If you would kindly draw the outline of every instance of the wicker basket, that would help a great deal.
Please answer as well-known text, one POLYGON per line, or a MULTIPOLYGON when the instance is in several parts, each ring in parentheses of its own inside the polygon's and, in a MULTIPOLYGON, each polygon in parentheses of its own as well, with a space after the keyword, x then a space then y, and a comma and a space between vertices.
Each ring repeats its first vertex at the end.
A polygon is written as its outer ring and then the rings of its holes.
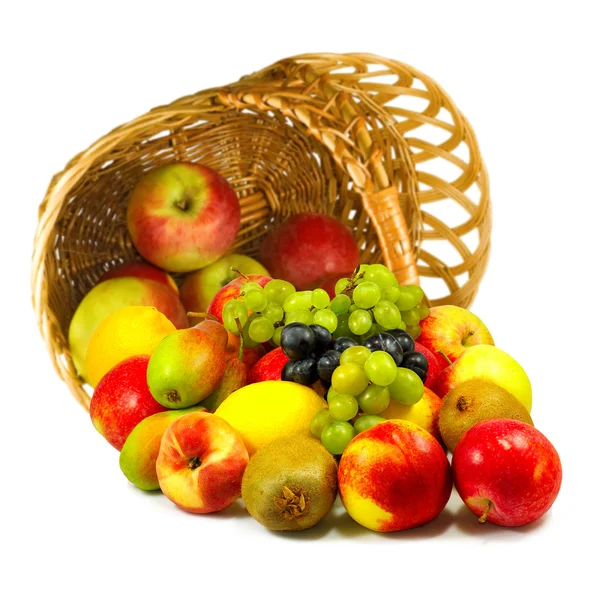
POLYGON ((352 228, 364 262, 384 261, 403 283, 421 281, 431 304, 469 305, 475 296, 488 259, 490 232, 490 207, 487 176, 472 129, 446 93, 428 77, 402 63, 367 54, 315 54, 288 58, 225 87, 206 90, 160 107, 110 132, 68 163, 63 171, 53 177, 42 205, 35 242, 32 274, 33 300, 38 322, 56 369, 81 404, 88 407, 89 397, 75 370, 67 346, 67 329, 77 305, 105 270, 117 264, 141 260, 134 249, 125 226, 125 205, 129 192, 144 172, 166 163, 182 160, 201 162, 221 172, 235 187, 241 204, 241 228, 233 250, 255 256, 267 228, 294 213, 309 211, 335 215, 352 228))

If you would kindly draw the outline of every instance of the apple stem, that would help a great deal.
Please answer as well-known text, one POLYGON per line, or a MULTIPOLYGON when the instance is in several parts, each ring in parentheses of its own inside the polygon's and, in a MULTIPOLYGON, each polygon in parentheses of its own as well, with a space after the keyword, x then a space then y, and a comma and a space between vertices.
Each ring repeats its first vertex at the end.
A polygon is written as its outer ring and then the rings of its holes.
POLYGON ((450 366, 452 363, 452 362, 448 357, 444 351, 437 349, 437 352, 443 356, 444 358, 448 363, 450 366))
POLYGON ((486 522, 488 514, 493 505, 491 501, 489 499, 487 502, 487 506, 484 512, 479 519, 479 522, 483 524, 484 523, 486 522))
POLYGON ((249 280, 249 277, 245 274, 242 273, 237 267, 233 266, 231 266, 231 270, 235 272, 240 276, 247 280, 249 280))
POLYGON ((220 321, 216 316, 211 314, 207 312, 187 312, 187 316, 190 318, 208 318, 220 323, 220 321))

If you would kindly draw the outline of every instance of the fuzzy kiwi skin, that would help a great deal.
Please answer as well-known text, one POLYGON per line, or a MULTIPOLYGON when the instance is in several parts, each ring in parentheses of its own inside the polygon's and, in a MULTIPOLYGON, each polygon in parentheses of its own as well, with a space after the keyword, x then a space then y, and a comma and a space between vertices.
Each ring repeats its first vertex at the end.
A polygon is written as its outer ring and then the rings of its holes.
POLYGON ((337 464, 334 458, 322 445, 319 441, 308 436, 298 435, 278 439, 257 451, 250 460, 245 470, 242 482, 242 497, 247 510, 257 521, 270 530, 279 531, 295 531, 307 529, 314 526, 330 511, 337 494, 337 464), (295 497, 290 501, 300 507, 300 496, 304 495, 304 508, 300 513, 292 507, 281 509, 291 492, 295 497))
POLYGON ((511 393, 492 382, 478 378, 462 382, 444 396, 439 415, 439 429, 442 438, 449 451, 454 452, 457 444, 466 431, 479 422, 490 418, 504 418, 517 420, 533 426, 533 421, 527 410, 511 393))

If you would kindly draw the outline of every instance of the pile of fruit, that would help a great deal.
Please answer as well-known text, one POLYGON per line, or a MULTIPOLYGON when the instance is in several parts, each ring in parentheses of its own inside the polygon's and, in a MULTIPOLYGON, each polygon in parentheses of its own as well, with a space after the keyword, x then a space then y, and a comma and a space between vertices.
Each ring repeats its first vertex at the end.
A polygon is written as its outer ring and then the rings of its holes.
POLYGON ((562 474, 558 453, 531 420, 532 395, 530 381, 521 366, 497 346, 485 324, 469 310, 453 306, 428 307, 421 287, 399 284, 394 274, 381 264, 361 264, 352 234, 335 219, 320 215, 296 215, 268 232, 262 243, 259 262, 249 257, 228 253, 239 227, 239 203, 230 185, 217 173, 199 164, 180 163, 153 170, 138 182, 129 199, 127 225, 136 249, 147 262, 111 268, 81 302, 69 326, 69 348, 80 377, 93 388, 89 414, 95 427, 119 452, 119 466, 127 479, 142 490, 160 490, 179 507, 194 514, 221 511, 241 497, 250 515, 271 530, 302 530, 313 526, 329 513, 338 493, 349 515, 361 525, 377 531, 396 531, 423 525, 438 516, 448 502, 453 487, 479 520, 506 526, 524 525, 539 518, 550 508, 559 492, 562 474))

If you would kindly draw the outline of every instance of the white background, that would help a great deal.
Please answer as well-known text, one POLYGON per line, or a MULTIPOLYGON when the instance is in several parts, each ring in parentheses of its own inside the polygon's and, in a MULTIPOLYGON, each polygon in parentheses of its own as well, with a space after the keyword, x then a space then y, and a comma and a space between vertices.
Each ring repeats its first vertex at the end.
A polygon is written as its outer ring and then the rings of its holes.
POLYGON ((260 598, 485 598, 586 597, 587 479, 587 336, 586 293, 588 170, 587 22, 581 15, 582 2, 318 2, 230 2, 133 3, 14 2, 1 9, 2 120, 1 167, 2 233, 1 423, 0 596, 4 598, 223 598, 249 596, 260 598), (513 530, 478 524, 455 496, 437 521, 417 531, 382 535, 360 528, 339 510, 308 534, 285 535, 266 532, 237 505, 216 517, 184 514, 161 495, 142 493, 128 484, 118 469, 118 455, 94 430, 89 419, 54 373, 35 323, 30 298, 30 260, 38 207, 51 178, 70 158, 117 125, 183 95, 228 82, 286 56, 319 51, 375 53, 407 62, 438 80, 473 124, 490 174, 494 221, 492 258, 472 310, 486 322, 498 344, 525 367, 534 386, 534 421, 560 452, 564 473, 562 490, 552 510, 536 524, 513 530))

